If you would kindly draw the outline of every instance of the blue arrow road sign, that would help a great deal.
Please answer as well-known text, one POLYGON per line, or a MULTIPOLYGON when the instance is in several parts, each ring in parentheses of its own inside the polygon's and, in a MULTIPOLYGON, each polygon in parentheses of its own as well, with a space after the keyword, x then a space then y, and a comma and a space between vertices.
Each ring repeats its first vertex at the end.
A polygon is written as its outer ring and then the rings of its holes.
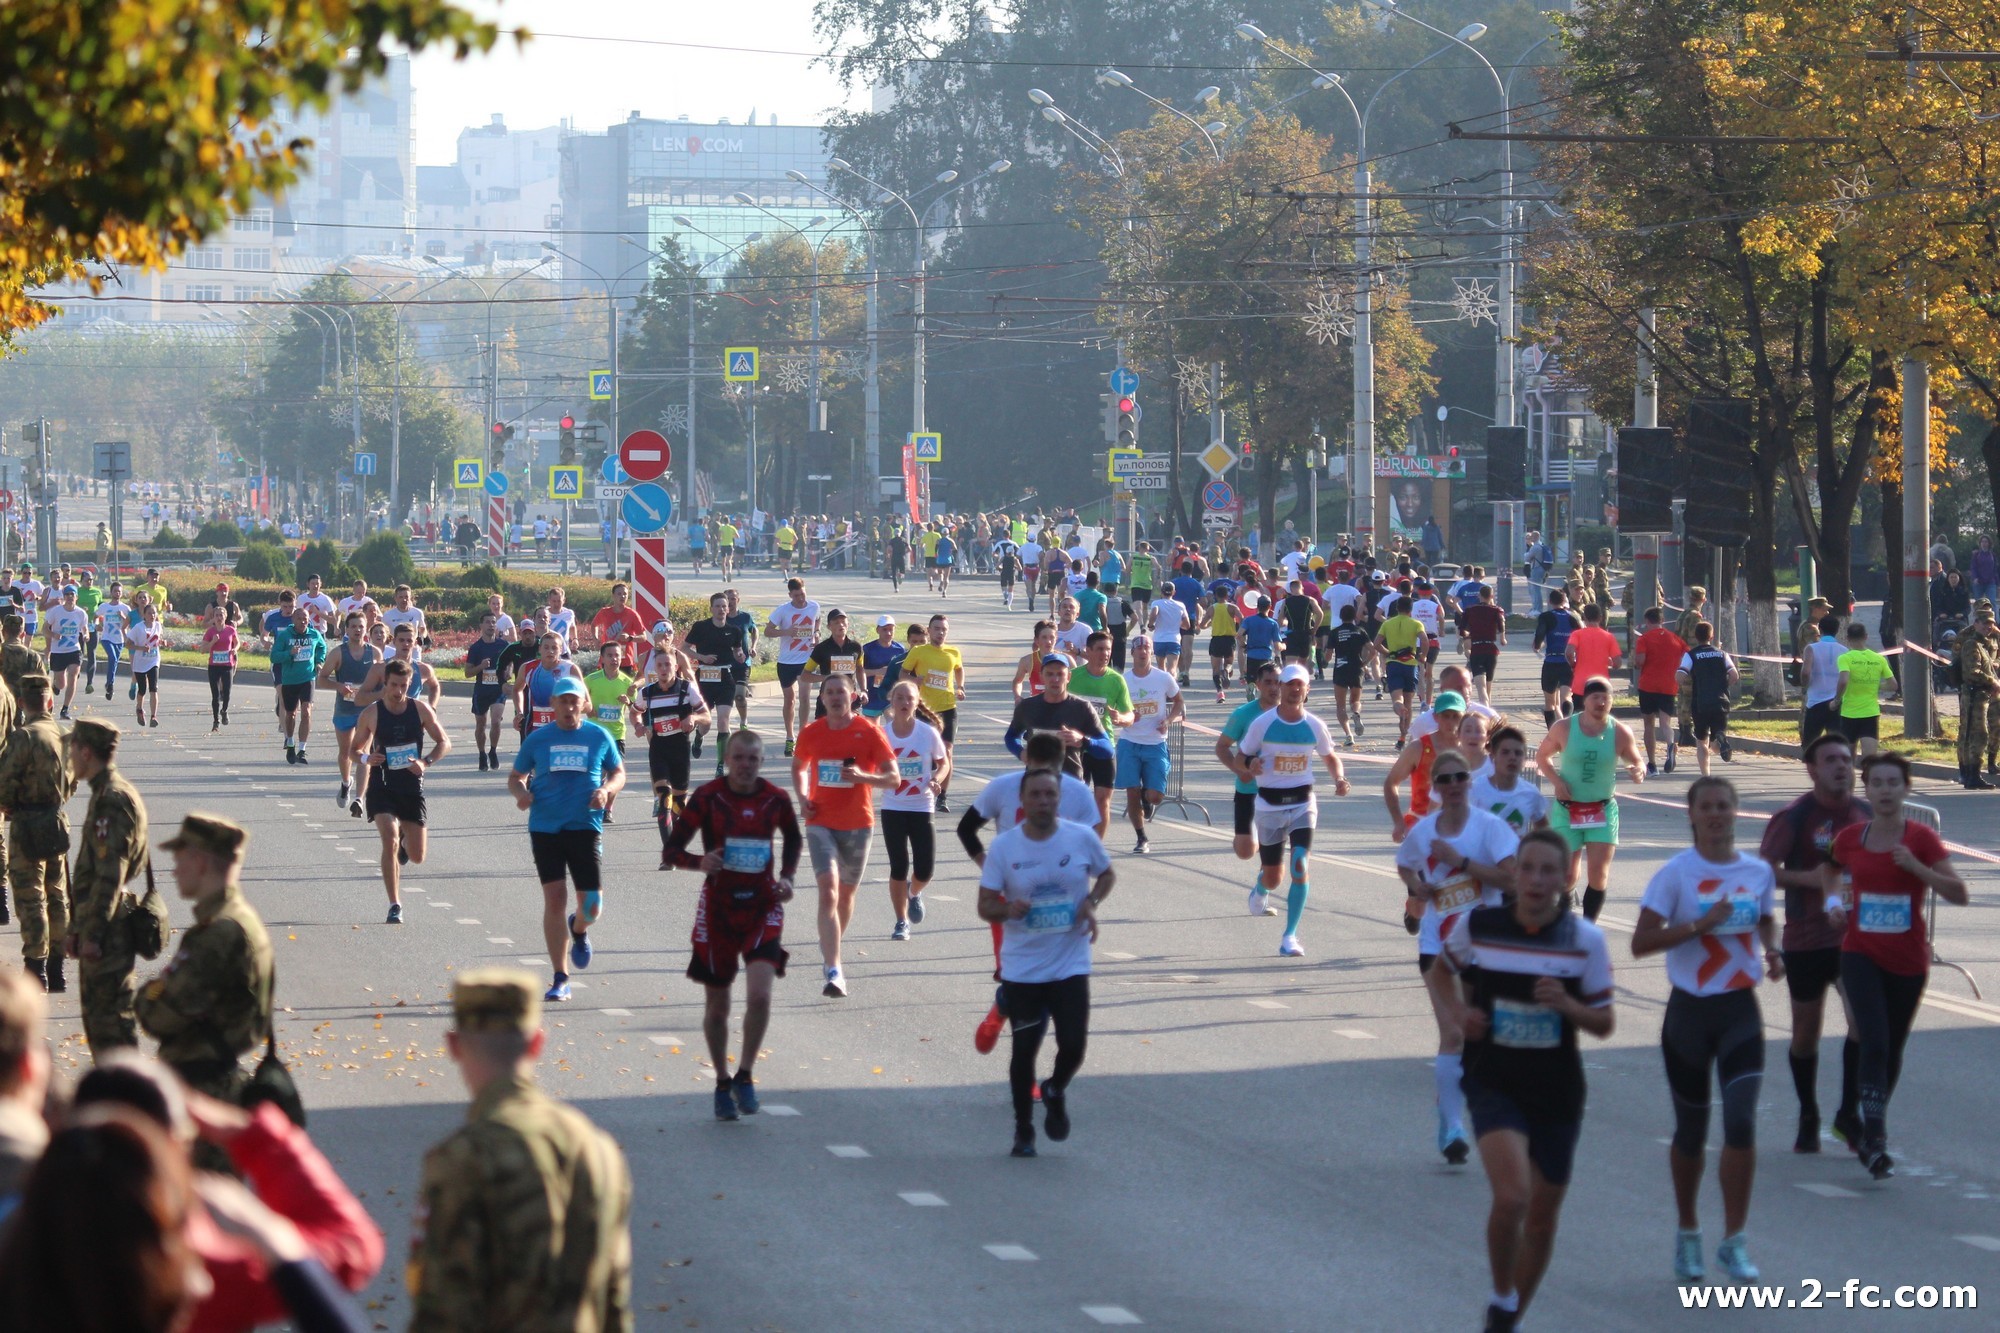
POLYGON ((353 473, 357 476, 371 476, 376 474, 376 455, 371 452, 359 452, 354 455, 353 462, 353 473))
POLYGON ((509 489, 510 483, 509 479, 505 473, 494 471, 488 473, 485 479, 485 490, 492 497, 502 497, 506 495, 509 489))
POLYGON ((606 456, 602 463, 600 471, 605 483, 620 484, 628 482, 632 479, 624 471, 615 452, 606 456))
POLYGON ((621 515, 634 533, 647 534, 665 529, 671 521, 673 509, 671 493, 657 483, 648 482, 632 485, 621 502, 621 515))
POLYGON ((1135 372, 1126 367, 1120 366, 1109 375, 1109 386, 1115 394, 1128 395, 1135 393, 1140 385, 1140 378, 1135 372))

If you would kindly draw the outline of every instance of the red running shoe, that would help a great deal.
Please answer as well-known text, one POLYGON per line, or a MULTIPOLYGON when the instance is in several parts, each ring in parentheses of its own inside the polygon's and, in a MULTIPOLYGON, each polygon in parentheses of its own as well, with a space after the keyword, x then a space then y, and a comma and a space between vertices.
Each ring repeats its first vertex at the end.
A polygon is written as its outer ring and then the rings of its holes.
POLYGON ((989 1009, 988 1013, 975 1030, 974 1044, 977 1052, 983 1054, 991 1053, 995 1047, 1004 1019, 997 1007, 989 1009))

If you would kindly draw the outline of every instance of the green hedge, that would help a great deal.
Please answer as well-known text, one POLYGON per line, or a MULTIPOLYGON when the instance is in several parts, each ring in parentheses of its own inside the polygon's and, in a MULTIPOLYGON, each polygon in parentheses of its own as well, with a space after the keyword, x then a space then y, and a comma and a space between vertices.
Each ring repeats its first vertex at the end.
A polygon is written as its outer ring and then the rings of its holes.
POLYGON ((182 536, 169 523, 162 523, 158 530, 144 543, 148 549, 186 549, 193 544, 182 536))
POLYGON ((367 538, 354 552, 351 563, 358 576, 386 590, 403 582, 418 586, 417 570, 405 540, 399 532, 378 532, 367 538))
POLYGON ((245 547, 238 558, 233 571, 237 577, 250 580, 282 581, 292 577, 293 563, 287 551, 279 546, 260 542, 245 547))

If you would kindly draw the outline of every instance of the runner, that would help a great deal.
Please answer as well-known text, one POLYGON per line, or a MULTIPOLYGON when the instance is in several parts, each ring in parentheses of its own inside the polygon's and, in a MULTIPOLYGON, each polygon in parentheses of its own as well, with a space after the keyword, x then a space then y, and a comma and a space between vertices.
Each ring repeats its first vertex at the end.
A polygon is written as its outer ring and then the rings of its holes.
POLYGON ((1882 688, 1886 685, 1893 691, 1892 697, 1900 699, 1902 695, 1900 684, 1884 655, 1868 648, 1866 627, 1858 620, 1852 620, 1845 629, 1847 648, 1836 660, 1839 728, 1856 747, 1858 757, 1865 759, 1878 751, 1882 688))
POLYGON ((1108 896, 1117 879, 1101 841, 1087 828, 1058 819, 1063 783, 1058 775, 1036 770, 1023 777, 1020 796, 1026 815, 1020 826, 1000 833, 982 867, 978 903, 980 917, 1004 926, 1000 960, 1005 1012, 1014 1033, 1009 1075, 1015 1118, 1012 1156, 1033 1157, 1036 1153, 1032 1113, 1037 1059, 1048 1026, 1055 1028, 1057 1051, 1052 1076, 1039 1085, 1046 1133, 1053 1142, 1067 1140, 1071 1127, 1065 1092, 1083 1060, 1088 1031, 1090 947, 1098 937, 1097 909, 1108 896))
POLYGON ((1126 663, 1127 646, 1135 616, 1135 607, 1128 597, 1114 589, 1109 592, 1103 607, 1103 627, 1112 637, 1111 666, 1117 670, 1123 670, 1126 663))
POLYGON ((1397 749, 1406 747, 1415 710, 1422 669, 1421 660, 1425 650, 1426 635, 1422 624, 1410 614, 1408 599, 1399 599, 1376 633, 1376 643, 1384 663, 1384 680, 1398 724, 1397 749))
POLYGON ((845 677, 829 677, 819 692, 827 715, 810 723, 800 732, 791 767, 793 788, 806 821, 807 842, 819 890, 818 932, 825 972, 824 997, 846 998, 847 980, 842 965, 841 940, 852 919, 855 893, 866 869, 874 819, 870 789, 896 787, 899 782, 895 756, 878 727, 854 712, 854 692, 845 677))
MULTIPOLYGON (((625 755, 626 711, 637 693, 637 681, 624 670, 624 652, 617 642, 609 642, 599 648, 599 669, 584 676, 583 681, 590 698, 593 720, 611 736, 622 762, 625 755)), ((603 823, 615 823, 615 792, 603 805, 603 823)))
MULTIPOLYGON (((1116 785, 1127 793, 1127 815, 1136 833, 1135 855, 1149 852, 1147 828, 1164 796, 1171 765, 1166 726, 1185 720, 1185 699, 1173 676, 1153 668, 1151 642, 1144 634, 1132 641, 1133 667, 1124 676, 1130 719, 1121 733, 1115 733, 1116 761, 1116 785)), ((1093 657, 1098 636, 1092 636, 1093 657)), ((1072 687, 1090 672, 1072 680, 1072 687)))
MULTIPOLYGON (((802 678, 806 695, 816 698, 820 686, 826 679, 837 675, 847 679, 857 701, 865 700, 868 694, 862 671, 863 645, 847 636, 848 618, 838 607, 827 613, 826 622, 828 637, 815 645, 810 654, 802 678)), ((823 716, 823 710, 816 706, 815 716, 823 716)))
MULTIPOLYGON (((406 623, 395 627, 390 645, 379 649, 383 661, 402 660, 410 665, 412 672, 413 692, 427 701, 434 709, 440 706, 442 699, 442 683, 433 668, 423 660, 417 645, 415 626, 406 623)), ((378 664, 355 693, 355 702, 364 707, 381 696, 383 684, 382 670, 378 664)))
POLYGON ((1739 684, 1739 672, 1733 659, 1713 644, 1714 627, 1704 620, 1694 627, 1694 643, 1680 660, 1677 675, 1686 677, 1689 683, 1693 721, 1692 731, 1700 774, 1708 777, 1710 770, 1710 739, 1726 761, 1730 756, 1726 729, 1731 700, 1739 684))
POLYGON ((504 708, 503 658, 511 646, 501 635, 497 613, 489 609, 480 618, 479 637, 468 646, 464 666, 465 677, 473 682, 471 706, 475 744, 481 772, 499 769, 498 747, 504 708))
POLYGON ((1100 576, 1094 570, 1087 573, 1083 589, 1073 594, 1077 604, 1077 618, 1092 631, 1107 629, 1104 616, 1104 609, 1109 599, 1100 587, 1100 576))
MULTIPOLYGON (((574 609, 566 605, 564 588, 556 587, 549 590, 546 600, 546 631, 556 633, 562 640, 562 655, 566 660, 573 655, 578 643, 577 621, 574 609)), ((404 599, 403 591, 399 586, 397 596, 399 606, 404 599)), ((395 623, 393 610, 384 616, 391 619, 392 627, 395 623)))
POLYGON ((1049 655, 1057 652, 1054 622, 1044 620, 1034 623, 1032 649, 1019 660, 1011 686, 1012 695, 1016 703, 1022 698, 1039 693, 1042 687, 1041 662, 1049 655))
MULTIPOLYGON (((1116 744, 1120 728, 1136 720, 1126 678, 1109 667, 1110 635, 1100 632, 1089 635, 1084 648, 1084 666, 1068 675, 1068 693, 1090 704, 1109 743, 1116 744)), ((1093 787, 1099 815, 1095 823, 1101 837, 1108 826, 1110 798, 1117 781, 1116 753, 1108 748, 1103 755, 1087 750, 1083 757, 1084 775, 1093 787)))
MULTIPOLYGON (((1267 659, 1248 671, 1253 697, 1233 710, 1223 726, 1214 746, 1215 757, 1234 775, 1233 812, 1233 849, 1238 860, 1249 860, 1257 853, 1253 822, 1257 789, 1256 781, 1243 775, 1236 747, 1252 722, 1260 715, 1275 708, 1279 698, 1279 667, 1267 659)), ((1263 893, 1261 866, 1253 879, 1251 892, 1253 903, 1263 893)), ((1275 915, 1277 910, 1266 901, 1258 915, 1275 915)))
POLYGON ((1549 780, 1555 800, 1550 812, 1550 825, 1565 836, 1572 849, 1571 884, 1575 883, 1578 859, 1583 859, 1586 874, 1583 907, 1586 918, 1595 922, 1605 900, 1610 870, 1618 842, 1619 810, 1614 792, 1618 765, 1623 762, 1633 783, 1643 782, 1644 776, 1636 742, 1628 726, 1610 716, 1611 694, 1609 680, 1600 676, 1584 682, 1581 709, 1576 715, 1554 721, 1538 747, 1535 766, 1549 780))
POLYGON ((737 540, 740 532, 727 514, 718 517, 714 524, 720 575, 724 580, 733 579, 737 572, 737 540))
POLYGON ((1269 894, 1277 885, 1289 842, 1288 917, 1278 951, 1281 956, 1304 956, 1296 934, 1309 891, 1308 864, 1318 808, 1310 762, 1315 754, 1322 759, 1340 797, 1348 794, 1348 781, 1323 722, 1305 709, 1311 686, 1309 668, 1295 662, 1281 670, 1279 705, 1250 722, 1237 746, 1237 776, 1255 781, 1258 789, 1253 820, 1263 873, 1249 900, 1251 915, 1263 915, 1269 894))
MULTIPOLYGON (((138 726, 158 727, 159 669, 165 638, 157 609, 149 603, 143 607, 136 622, 127 627, 126 641, 131 653, 130 672, 138 726)), ((302 723, 299 762, 304 763, 304 732, 302 723)))
POLYGON ((948 588, 958 555, 957 543, 948 532, 938 532, 932 556, 937 580, 937 589, 941 597, 948 596, 948 588))
POLYGON ((389 901, 387 924, 403 923, 400 889, 402 865, 423 863, 427 850, 427 811, 422 777, 452 749, 444 727, 429 704, 409 696, 413 674, 408 662, 396 661, 385 664, 382 697, 363 710, 352 730, 353 750, 363 757, 366 814, 376 827, 381 839, 381 875, 389 901), (424 736, 429 735, 433 746, 428 757, 419 757, 424 736))
POLYGON ((1037 731, 1054 731, 1064 740, 1066 753, 1064 770, 1087 781, 1097 790, 1098 824, 1108 821, 1108 791, 1115 778, 1115 759, 1096 707, 1090 701, 1070 696, 1068 688, 1071 675, 1069 659, 1055 652, 1042 659, 1042 693, 1026 696, 1017 703, 1003 741, 1011 753, 1021 756, 1027 735, 1037 731))
POLYGON ((97 611, 103 600, 104 592, 95 585, 93 571, 86 569, 79 572, 77 603, 87 619, 82 654, 84 673, 84 695, 89 696, 94 690, 97 651, 99 640, 97 611))
MULTIPOLYGON (((389 627, 391 634, 400 626, 409 625, 413 627, 420 642, 428 638, 428 631, 424 613, 413 601, 413 591, 409 584, 397 584, 394 589, 392 605, 383 611, 379 619, 389 627)), ((551 591, 551 606, 560 605, 560 589, 551 591)), ((562 632, 565 626, 558 624, 552 611, 550 628, 562 632)), ((573 642, 573 624, 568 626, 570 637, 573 642)))
MULTIPOLYGON (((901 672, 919 685, 923 703, 938 717, 937 727, 950 755, 955 746, 958 717, 958 704, 966 698, 964 667, 960 651, 946 642, 950 628, 948 618, 939 612, 928 619, 923 643, 909 647, 902 663, 901 672)), ((936 795, 935 811, 940 814, 949 812, 948 795, 950 774, 949 765, 936 795)))
POLYGON ((728 623, 740 631, 743 642, 743 656, 733 669, 734 701, 738 729, 746 729, 750 726, 748 713, 751 691, 751 672, 758 659, 759 627, 755 617, 741 608, 738 590, 732 586, 723 590, 727 599, 728 623))
POLYGON ((687 543, 693 574, 699 578, 707 551, 707 525, 700 517, 695 517, 687 524, 687 543))
MULTIPOLYGON (((1505 820, 1470 804, 1472 766, 1458 749, 1439 750, 1427 775, 1426 785, 1437 794, 1437 809, 1416 822, 1400 841, 1395 864, 1408 893, 1404 918, 1419 914, 1418 963, 1420 974, 1428 975, 1444 942, 1465 914, 1478 907, 1499 907, 1514 884, 1519 839, 1505 820)), ((1440 1040, 1434 1065, 1437 1117, 1437 1149, 1451 1166, 1463 1165, 1471 1151, 1463 1128, 1462 1055, 1466 1034, 1460 1024, 1460 1007, 1434 986, 1428 989, 1440 1040)))
POLYGON ((792 567, 798 536, 790 521, 782 522, 774 536, 774 546, 779 560, 781 577, 792 577, 792 567))
POLYGON ((997 574, 1003 609, 1012 611, 1015 587, 1022 577, 1022 550, 1013 541, 1003 538, 995 542, 993 549, 993 562, 997 574))
POLYGON ((1534 830, 1548 827, 1549 799, 1521 777, 1527 754, 1524 734, 1513 726, 1502 726, 1490 733, 1484 744, 1489 760, 1474 774, 1470 799, 1474 807, 1501 817, 1520 838, 1534 830))
MULTIPOLYGON (((910 549, 909 541, 902 528, 898 526, 892 529, 887 545, 887 571, 894 591, 900 591, 900 585, 907 572, 910 549)), ((1031 584, 1030 597, 1032 610, 1032 588, 1031 584)))
MULTIPOLYGON (((557 1002, 572 998, 568 972, 563 965, 564 936, 568 937, 570 963, 579 970, 587 969, 594 953, 587 932, 600 918, 603 909, 601 860, 603 810, 624 786, 627 775, 609 734, 584 717, 588 694, 581 680, 565 675, 550 685, 551 722, 534 727, 525 737, 513 763, 508 785, 519 809, 528 812, 529 837, 543 896, 543 929, 554 976, 544 999, 557 1002), (574 884, 577 910, 565 917, 567 889, 574 884), (584 931, 574 929, 580 917, 584 931)), ((544 662, 558 646, 553 636, 544 636, 544 662)))
POLYGON ((357 579, 352 586, 350 595, 341 599, 336 605, 336 615, 343 625, 348 614, 358 612, 364 616, 365 624, 371 626, 380 616, 382 610, 369 593, 366 580, 357 579))
MULTIPOLYGON (((1177 675, 1182 649, 1183 632, 1195 633, 1197 614, 1172 595, 1155 600, 1148 599, 1141 631, 1152 636, 1156 661, 1161 670, 1177 675)), ((1134 587, 1135 600, 1139 590, 1134 587)))
POLYGON ((895 757, 898 783, 882 797, 881 822, 883 840, 890 860, 889 889, 896 916, 892 940, 907 941, 911 925, 922 923, 926 911, 921 895, 935 873, 935 799, 950 771, 950 755, 936 726, 936 714, 921 704, 918 685, 906 679, 891 689, 889 716, 880 728, 895 757))
POLYGON ((575 679, 581 688, 583 673, 575 664, 562 658, 560 636, 545 631, 537 640, 538 655, 534 663, 521 670, 515 687, 517 730, 523 738, 556 719, 555 687, 562 679, 575 679))
POLYGON ((1073 663, 1079 663, 1084 659, 1091 629, 1077 618, 1078 604, 1074 598, 1064 595, 1058 599, 1056 608, 1057 618, 1055 625, 1056 649, 1070 658, 1073 663))
POLYGON ((1710 1120, 1711 1080, 1721 1089, 1724 1141, 1717 1170, 1723 1197, 1725 1235, 1715 1259, 1733 1281, 1755 1282, 1761 1274, 1749 1258, 1744 1235, 1755 1171, 1755 1122, 1764 1068, 1763 1020, 1754 989, 1767 973, 1775 981, 1785 974, 1774 921, 1775 883, 1770 866, 1734 846, 1738 794, 1727 779, 1700 776, 1688 787, 1687 801, 1694 846, 1668 860, 1647 884, 1630 947, 1635 958, 1665 951, 1670 991, 1660 1039, 1676 1123, 1669 1158, 1678 1219, 1674 1271, 1682 1281, 1696 1281, 1704 1277, 1702 1239, 1696 1210, 1710 1120))
MULTIPOLYGON (((1457 747, 1460 723, 1466 716, 1467 707, 1463 696, 1447 690, 1438 694, 1433 708, 1425 715, 1433 721, 1428 731, 1405 744, 1388 771, 1381 787, 1390 818, 1392 841, 1400 845, 1408 831, 1432 811, 1434 803, 1428 775, 1437 756, 1457 747), (1410 805, 1405 812, 1399 790, 1405 781, 1410 784, 1410 805)), ((1405 914, 1406 927, 1417 918, 1412 914, 1405 914)))
MULTIPOLYGON (((1806 743, 1802 757, 1813 787, 1774 815, 1766 825, 1759 853, 1773 868, 1776 884, 1785 891, 1785 920, 1781 943, 1792 1014, 1789 1064, 1800 1107, 1795 1153, 1819 1153, 1821 1120, 1817 1095, 1818 1062, 1828 988, 1840 986, 1842 929, 1831 920, 1823 870, 1836 837, 1849 826, 1867 823, 1870 807, 1853 792, 1854 762, 1852 744, 1837 732, 1821 732, 1806 743)), ((1839 1105, 1832 1122, 1835 1134, 1857 1150, 1862 1140, 1856 1083, 1860 1047, 1851 1015, 1843 1044, 1839 1105)))
POLYGON ((940 537, 934 522, 926 522, 919 530, 917 536, 918 551, 925 574, 927 592, 936 590, 938 577, 937 554, 940 537))
POLYGON ((1493 589, 1481 583, 1477 588, 1476 601, 1463 608, 1458 622, 1460 645, 1465 653, 1475 701, 1483 705, 1491 703, 1492 684, 1500 652, 1506 647, 1506 616, 1494 602, 1493 589))
POLYGON ((664 645, 655 651, 649 665, 652 676, 631 704, 632 723, 647 737, 649 775, 654 796, 653 814, 662 838, 662 869, 669 869, 670 836, 685 804, 691 781, 692 739, 708 729, 711 723, 708 707, 701 694, 692 663, 679 649, 664 645))
POLYGON ((1911 767, 1905 757, 1891 752, 1868 756, 1859 766, 1871 817, 1841 829, 1835 836, 1822 877, 1832 924, 1843 926, 1840 979, 1858 1045, 1856 1082, 1861 1116, 1860 1139, 1849 1138, 1862 1163, 1877 1180, 1893 1176, 1894 1164, 1887 1151, 1886 1109, 1901 1073, 1905 1045, 1925 988, 1932 954, 1927 932, 1926 895, 1933 892, 1945 902, 1966 906, 1970 895, 1936 832, 1905 817, 1911 767))
POLYGON ((1158 564, 1150 541, 1141 541, 1130 562, 1129 579, 1131 600, 1140 613, 1140 619, 1143 624, 1152 599, 1155 576, 1158 564))
POLYGON ((49 669, 56 694, 61 697, 60 720, 69 720, 83 654, 83 641, 90 619, 78 604, 79 589, 74 585, 64 585, 60 591, 61 602, 44 616, 43 627, 49 669))
MULTIPOLYGON (((1261 593, 1246 591, 1243 602, 1249 613, 1241 619, 1238 636, 1243 678, 1247 688, 1255 672, 1266 662, 1274 662, 1278 644, 1284 632, 1271 614, 1271 601, 1261 593)), ((1225 694, 1218 687, 1217 702, 1225 702, 1225 694)))
POLYGON ((1461 1086, 1494 1198, 1485 1230, 1493 1290, 1484 1326, 1488 1333, 1512 1333, 1546 1273, 1580 1134, 1587 1082, 1576 1038, 1580 1030, 1604 1040, 1614 1032, 1613 975, 1605 936, 1594 924, 1577 918, 1564 903, 1568 853, 1560 837, 1545 830, 1528 833, 1517 851, 1512 904, 1474 909, 1457 918, 1427 979, 1434 1004, 1466 1034, 1461 1086))
POLYGON ((600 647, 607 643, 616 642, 625 650, 623 660, 627 666, 637 666, 637 646, 647 641, 647 627, 639 612, 631 606, 629 585, 621 581, 612 583, 610 603, 597 612, 590 623, 590 639, 600 647))
MULTIPOLYGON (((537 636, 532 618, 523 618, 514 624, 515 638, 503 649, 498 659, 498 682, 501 686, 503 704, 496 705, 495 726, 499 726, 498 712, 506 711, 505 704, 513 705, 514 723, 518 728, 519 720, 518 682, 520 674, 534 664, 538 656, 537 636)), ((497 761, 497 750, 493 757, 497 761)))
POLYGON ((297 599, 297 604, 306 607, 311 617, 312 627, 325 635, 329 633, 335 612, 335 601, 324 592, 322 576, 316 572, 307 576, 304 590, 297 599))
POLYGON ((1327 650, 1333 664, 1333 691, 1337 718, 1346 744, 1352 748, 1365 729, 1361 714, 1361 690, 1365 674, 1376 654, 1375 640, 1356 620, 1358 605, 1352 600, 1338 607, 1338 623, 1334 625, 1327 639, 1327 650))
POLYGON ((212 733, 228 723, 228 712, 240 640, 236 627, 226 621, 223 607, 210 605, 200 646, 207 655, 207 677, 211 695, 212 733))
MULTIPOLYGON (((290 624, 274 633, 269 652, 280 695, 280 718, 287 764, 307 763, 306 746, 310 732, 313 686, 328 653, 324 636, 311 628, 309 613, 303 608, 292 609, 290 624)), ((133 650, 132 668, 135 678, 139 669, 138 625, 127 631, 133 650)), ((288 607, 295 600, 288 589, 281 600, 288 607)))
POLYGON ((885 614, 878 617, 876 624, 876 638, 862 647, 861 666, 866 685, 867 699, 862 711, 865 717, 876 720, 887 711, 889 690, 900 675, 908 649, 895 639, 896 622, 894 616, 885 614))
POLYGON ((782 705, 786 756, 793 755, 797 730, 797 682, 809 662, 813 648, 819 636, 820 610, 817 602, 808 598, 803 581, 795 578, 787 581, 788 601, 773 611, 763 627, 763 632, 778 639, 777 674, 783 697, 782 705))
POLYGON ((383 659, 382 652, 364 640, 364 617, 360 611, 350 611, 343 616, 343 641, 327 654, 316 680, 335 690, 333 722, 337 745, 337 761, 340 783, 335 803, 356 818, 364 817, 363 796, 368 775, 364 772, 360 784, 353 781, 356 729, 365 704, 356 697, 383 659))
POLYGON ((1429 706, 1435 690, 1434 677, 1435 665, 1441 644, 1444 610, 1430 581, 1424 578, 1414 580, 1414 592, 1405 599, 1409 615, 1419 623, 1424 633, 1420 659, 1421 699, 1429 706))
POLYGON ((1677 736, 1670 722, 1677 710, 1679 664, 1689 652, 1689 645, 1672 631, 1664 628, 1662 608, 1652 607, 1643 614, 1645 627, 1634 647, 1637 695, 1642 719, 1648 776, 1663 771, 1655 764, 1657 732, 1666 731, 1666 755, 1664 771, 1670 773, 1676 768, 1677 736))
MULTIPOLYGON (((729 712, 736 699, 735 668, 746 661, 748 647, 741 627, 730 623, 727 594, 717 593, 710 597, 710 618, 690 625, 682 634, 681 645, 696 665, 697 680, 702 698, 715 715, 718 745, 729 732, 729 712)), ((724 772, 725 754, 718 748, 716 770, 718 777, 724 772)), ((700 757, 698 736, 690 754, 700 757)))
POLYGON ((1567 595, 1562 589, 1551 589, 1547 596, 1545 610, 1538 616, 1531 647, 1542 654, 1541 689, 1544 696, 1544 724, 1552 727, 1558 717, 1568 717, 1574 710, 1571 687, 1574 670, 1567 656, 1568 637, 1578 628, 1578 622, 1566 607, 1567 595))
MULTIPOLYGON (((111 699, 121 656, 124 650, 126 631, 130 623, 130 608, 123 600, 123 584, 114 579, 110 585, 107 597, 99 606, 97 612, 97 636, 106 658, 104 697, 111 699)), ((282 599, 288 603, 292 595, 287 590, 282 599)), ((288 622, 291 616, 287 609, 284 619, 288 622)))

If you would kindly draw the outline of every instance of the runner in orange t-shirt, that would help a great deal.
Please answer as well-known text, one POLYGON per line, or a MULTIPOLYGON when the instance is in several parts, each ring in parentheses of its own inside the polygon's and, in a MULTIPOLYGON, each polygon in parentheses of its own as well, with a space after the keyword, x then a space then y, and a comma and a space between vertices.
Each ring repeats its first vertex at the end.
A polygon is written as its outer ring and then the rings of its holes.
POLYGON ((827 715, 808 724, 797 734, 792 767, 793 786, 806 820, 807 843, 819 889, 819 936, 825 968, 824 996, 843 999, 847 993, 840 952, 841 939, 852 918, 855 893, 866 869, 874 820, 870 788, 893 788, 900 783, 894 751, 875 723, 856 714, 853 690, 845 676, 831 676, 821 685, 820 698, 827 715))
POLYGON ((641 650, 647 639, 648 627, 636 609, 629 604, 629 587, 620 581, 612 586, 612 602, 597 612, 590 623, 590 629, 598 646, 616 642, 626 649, 627 662, 636 666, 645 654, 641 650))
POLYGON ((1565 652, 1566 657, 1573 670, 1571 689, 1573 696, 1581 697, 1584 683, 1591 678, 1601 676, 1609 679, 1622 654, 1618 639, 1603 627, 1604 609, 1593 603, 1584 607, 1582 613, 1584 624, 1570 635, 1565 652))
POLYGON ((1637 687, 1649 776, 1656 772, 1656 730, 1665 729, 1667 733, 1666 772, 1673 772, 1676 758, 1675 734, 1670 724, 1656 721, 1661 718, 1672 719, 1676 714, 1678 686, 1676 676, 1679 663, 1689 647, 1679 635, 1664 627, 1662 611, 1655 607, 1647 610, 1644 616, 1645 628, 1635 643, 1634 654, 1638 672, 1637 687))

